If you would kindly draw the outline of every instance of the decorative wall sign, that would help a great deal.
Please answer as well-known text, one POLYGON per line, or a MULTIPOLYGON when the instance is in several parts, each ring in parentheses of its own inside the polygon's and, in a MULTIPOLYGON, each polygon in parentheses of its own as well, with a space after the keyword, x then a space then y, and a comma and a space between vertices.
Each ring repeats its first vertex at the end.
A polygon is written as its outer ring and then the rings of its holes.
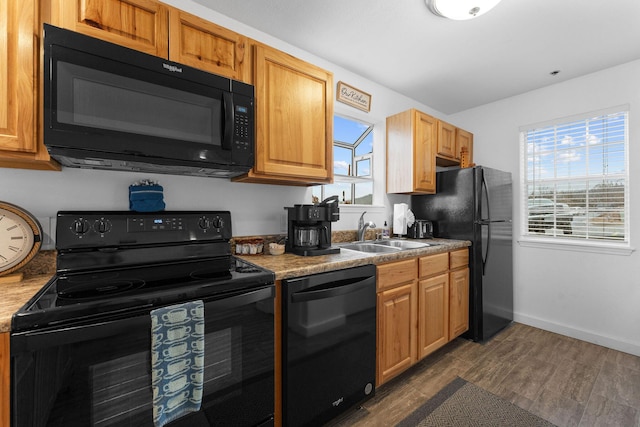
POLYGON ((336 94, 337 100, 344 103, 367 112, 371 111, 370 110, 371 102, 371 95, 353 87, 346 84, 340 81, 337 85, 337 90, 336 94))

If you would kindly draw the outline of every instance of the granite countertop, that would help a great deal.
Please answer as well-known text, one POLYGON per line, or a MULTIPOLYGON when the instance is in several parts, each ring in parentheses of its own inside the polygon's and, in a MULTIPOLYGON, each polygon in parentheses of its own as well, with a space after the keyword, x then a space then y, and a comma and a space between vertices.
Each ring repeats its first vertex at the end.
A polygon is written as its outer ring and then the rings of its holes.
POLYGON ((348 250, 341 250, 339 254, 315 256, 300 256, 288 253, 281 255, 243 255, 238 257, 246 261, 274 272, 277 280, 308 275, 369 264, 380 264, 397 260, 440 253, 465 248, 472 244, 468 241, 435 238, 426 240, 413 240, 418 242, 437 243, 438 245, 418 249, 406 250, 390 253, 367 253, 348 250))
POLYGON ((24 274, 22 280, 14 282, 0 283, 0 333, 10 331, 12 314, 17 311, 50 280, 55 273, 55 263, 56 251, 41 251, 25 266, 16 272, 24 274))
MULTIPOLYGON (((423 242, 430 243, 435 243, 439 245, 417 249, 400 251, 393 253, 366 253, 348 250, 342 250, 337 254, 305 257, 286 253, 278 256, 268 255, 243 255, 238 257, 251 263, 274 272, 277 280, 308 275, 369 264, 378 264, 408 258, 446 252, 470 246, 470 242, 466 241, 443 239, 430 239, 423 242)), ((40 251, 33 260, 19 271, 24 276, 22 280, 11 283, 0 283, 0 333, 10 331, 12 315, 19 309, 49 281, 55 273, 56 251, 40 251)))

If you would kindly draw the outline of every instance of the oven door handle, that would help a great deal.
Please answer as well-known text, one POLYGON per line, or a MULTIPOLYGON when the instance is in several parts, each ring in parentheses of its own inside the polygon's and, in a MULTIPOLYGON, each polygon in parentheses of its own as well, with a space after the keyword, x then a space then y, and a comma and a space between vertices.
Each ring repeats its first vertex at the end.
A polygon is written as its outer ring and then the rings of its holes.
POLYGON ((338 281, 327 286, 327 284, 321 285, 291 294, 291 302, 294 303, 317 300, 330 298, 348 294, 373 285, 375 289, 376 280, 374 276, 363 279, 361 277, 353 279, 338 281))
MULTIPOLYGON (((136 328, 146 328, 150 330, 151 322, 149 308, 155 308, 147 306, 146 311, 141 313, 140 309, 130 313, 130 317, 123 318, 121 312, 118 320, 100 321, 88 324, 55 328, 49 328, 45 330, 23 332, 12 334, 10 350, 12 354, 37 350, 102 338, 106 338, 129 333, 136 328)), ((205 317, 207 310, 217 311, 230 310, 275 297, 275 286, 270 286, 224 298, 201 298, 205 305, 205 317)), ((146 335, 150 337, 150 332, 146 335)))

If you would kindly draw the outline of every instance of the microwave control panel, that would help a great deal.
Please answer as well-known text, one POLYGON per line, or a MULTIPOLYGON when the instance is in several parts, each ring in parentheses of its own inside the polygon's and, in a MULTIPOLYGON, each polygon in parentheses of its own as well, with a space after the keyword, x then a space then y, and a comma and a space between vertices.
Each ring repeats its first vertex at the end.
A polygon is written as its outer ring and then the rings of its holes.
POLYGON ((234 94, 234 124, 233 147, 233 162, 241 164, 253 164, 254 146, 253 148, 254 122, 253 103, 248 99, 234 94))

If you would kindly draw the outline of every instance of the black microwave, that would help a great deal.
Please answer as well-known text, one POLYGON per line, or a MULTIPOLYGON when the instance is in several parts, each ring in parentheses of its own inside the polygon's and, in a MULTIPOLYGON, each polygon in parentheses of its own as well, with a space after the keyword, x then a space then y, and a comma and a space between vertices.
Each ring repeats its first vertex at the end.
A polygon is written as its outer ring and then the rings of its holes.
POLYGON ((217 177, 234 177, 247 172, 254 164, 254 87, 250 85, 70 31, 44 24, 44 92, 43 131, 44 143, 50 155, 63 165, 72 167, 217 177))

